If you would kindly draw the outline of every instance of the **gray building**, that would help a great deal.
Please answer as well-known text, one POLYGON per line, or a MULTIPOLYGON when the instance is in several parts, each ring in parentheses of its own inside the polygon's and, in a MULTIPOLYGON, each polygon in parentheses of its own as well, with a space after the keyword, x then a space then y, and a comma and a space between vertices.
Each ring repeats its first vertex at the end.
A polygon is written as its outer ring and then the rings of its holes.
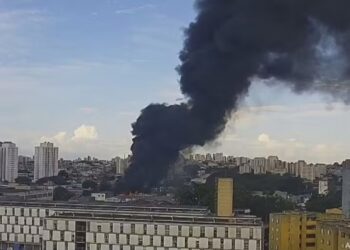
POLYGON ((15 182, 15 180, 18 176, 18 149, 14 143, 10 142, 3 142, 5 143, 0 143, 0 177, 1 181, 15 182))
POLYGON ((350 218, 350 167, 344 167, 342 171, 342 209, 344 214, 346 218, 350 218))
POLYGON ((36 181, 41 178, 54 176, 58 174, 58 149, 56 146, 55 148, 53 143, 46 142, 42 143, 41 143, 39 147, 35 147, 34 166, 34 181, 36 181))

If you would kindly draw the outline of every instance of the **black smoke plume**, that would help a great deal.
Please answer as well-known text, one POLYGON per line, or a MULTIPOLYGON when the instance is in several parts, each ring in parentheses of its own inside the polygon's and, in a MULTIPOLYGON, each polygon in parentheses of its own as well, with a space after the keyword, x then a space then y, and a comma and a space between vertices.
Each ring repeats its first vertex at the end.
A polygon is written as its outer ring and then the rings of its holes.
POLYGON ((252 81, 260 78, 273 84, 277 82, 285 84, 296 92, 313 91, 327 92, 348 101, 350 97, 348 88, 350 44, 350 0, 197 0, 196 5, 198 15, 185 32, 184 47, 180 54, 181 64, 178 68, 182 93, 186 96, 187 102, 178 105, 152 104, 145 108, 138 119, 132 126, 133 139, 131 164, 124 179, 124 184, 132 191, 145 190, 158 184, 167 173, 169 167, 178 157, 181 150, 197 145, 201 146, 214 139, 223 131, 230 116, 238 107, 239 102, 247 93, 252 81))

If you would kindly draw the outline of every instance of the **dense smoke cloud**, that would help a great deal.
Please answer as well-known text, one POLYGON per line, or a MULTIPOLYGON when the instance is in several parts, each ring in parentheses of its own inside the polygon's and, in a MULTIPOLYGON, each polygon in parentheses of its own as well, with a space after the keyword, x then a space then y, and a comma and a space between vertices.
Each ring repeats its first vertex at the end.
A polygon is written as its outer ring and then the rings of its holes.
POLYGON ((178 68, 182 93, 187 97, 188 102, 178 105, 152 104, 145 108, 133 126, 133 139, 131 164, 126 174, 124 182, 129 190, 145 190, 156 185, 167 173, 169 167, 178 157, 181 150, 197 145, 201 146, 214 139, 223 131, 230 116, 238 107, 239 102, 247 93, 252 81, 256 79, 270 80, 271 84, 278 82, 285 84, 296 92, 315 91, 327 92, 348 101, 350 97, 348 87, 350 44, 350 0, 197 0, 196 5, 198 15, 185 32, 184 47, 180 54, 181 64, 178 68))

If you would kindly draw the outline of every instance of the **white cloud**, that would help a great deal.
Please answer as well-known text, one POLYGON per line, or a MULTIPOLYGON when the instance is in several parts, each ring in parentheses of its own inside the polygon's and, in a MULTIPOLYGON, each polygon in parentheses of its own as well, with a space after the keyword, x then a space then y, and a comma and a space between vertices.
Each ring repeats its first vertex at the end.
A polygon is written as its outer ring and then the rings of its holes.
POLYGON ((60 132, 53 136, 43 136, 40 138, 40 142, 49 141, 62 146, 68 146, 73 143, 75 144, 79 144, 82 142, 86 143, 88 141, 93 141, 98 139, 98 134, 97 130, 94 126, 84 125, 84 124, 79 127, 75 129, 72 136, 69 136, 67 132, 60 132))
POLYGON ((60 132, 55 135, 51 137, 47 137, 45 136, 41 137, 40 141, 42 142, 49 141, 51 142, 52 141, 57 143, 60 144, 64 143, 67 139, 67 133, 65 132, 60 132))
POLYGON ((74 135, 72 138, 73 141, 88 140, 95 140, 98 138, 98 134, 96 128, 93 126, 91 126, 85 125, 84 124, 82 125, 74 131, 74 135))
POLYGON ((271 140, 269 135, 265 133, 263 133, 258 136, 258 141, 264 144, 268 144, 271 143, 271 140))

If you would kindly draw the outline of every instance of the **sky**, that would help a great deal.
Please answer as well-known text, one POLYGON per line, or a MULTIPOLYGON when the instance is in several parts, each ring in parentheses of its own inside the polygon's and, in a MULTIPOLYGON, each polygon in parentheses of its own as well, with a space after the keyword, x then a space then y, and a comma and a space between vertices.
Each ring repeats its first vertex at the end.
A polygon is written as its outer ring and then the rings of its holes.
MULTIPOLYGON (((132 140, 131 125, 137 118, 141 109, 152 103, 177 103, 183 97, 178 86, 178 76, 175 69, 179 63, 178 55, 183 43, 183 31, 196 16, 192 0, 0 0, 0 141, 13 141, 18 145, 20 154, 33 156, 35 146, 44 141, 54 142, 60 149, 60 157, 72 159, 89 155, 105 159, 129 154, 132 140)), ((253 157, 275 155, 292 162, 303 158, 309 162, 331 163, 349 158, 350 139, 350 108, 332 97, 311 93, 296 95, 282 86, 269 86, 265 83, 256 81, 229 122, 226 129, 218 139, 202 148, 194 148, 192 152, 223 152, 229 155, 253 157)))

